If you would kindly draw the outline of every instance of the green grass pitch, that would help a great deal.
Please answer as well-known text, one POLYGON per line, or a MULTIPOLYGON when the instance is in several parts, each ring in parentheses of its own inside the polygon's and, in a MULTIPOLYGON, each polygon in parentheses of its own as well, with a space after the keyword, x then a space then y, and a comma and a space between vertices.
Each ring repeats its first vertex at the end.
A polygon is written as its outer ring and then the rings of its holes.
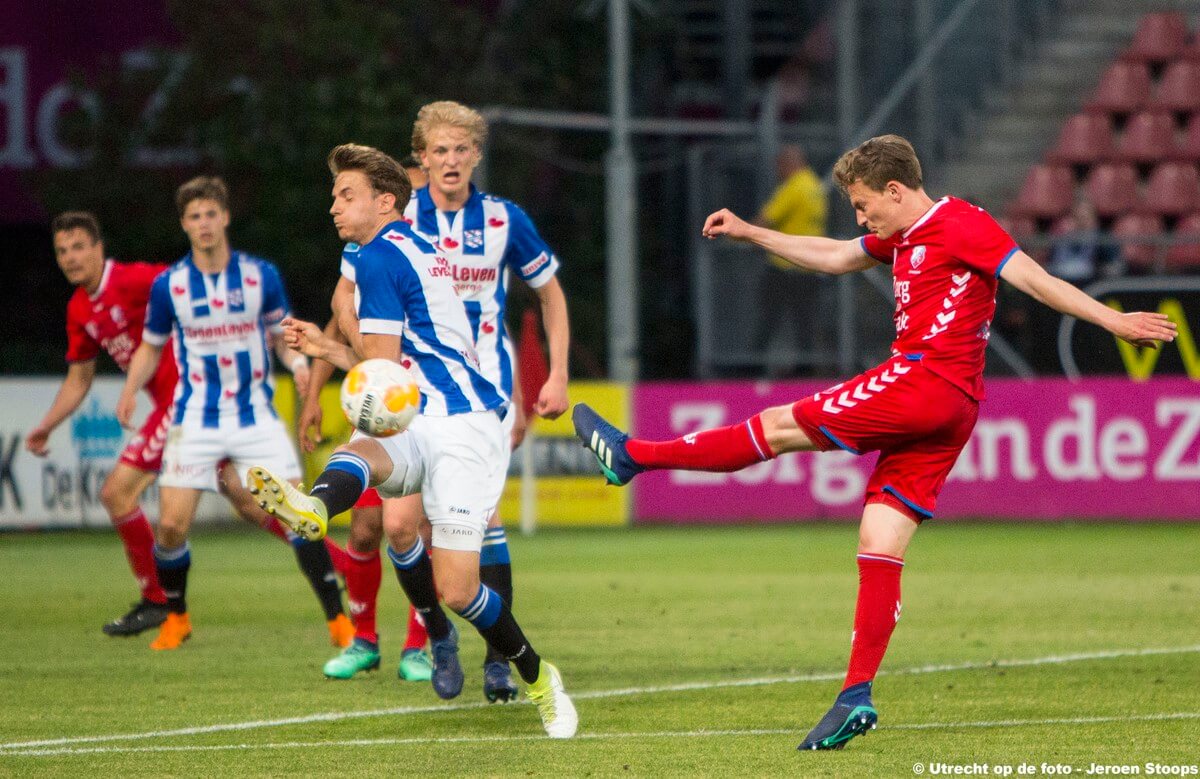
POLYGON ((112 534, 0 535, 0 612, 4 658, 0 666, 0 776, 394 775, 649 776, 678 775, 913 776, 916 763, 1031 765, 1070 765, 1079 777, 1092 764, 1200 764, 1200 525, 1020 526, 945 522, 921 529, 910 550, 903 583, 904 611, 875 689, 880 727, 840 752, 796 753, 795 745, 833 701, 846 663, 856 585, 855 530, 848 526, 545 532, 528 539, 513 534, 517 616, 541 653, 560 667, 581 713, 580 737, 570 742, 547 741, 531 705, 484 706, 481 690, 482 643, 468 625, 462 632, 467 685, 458 701, 441 703, 427 685, 403 683, 395 675, 407 605, 388 567, 381 592, 382 671, 344 682, 325 681, 320 666, 333 654, 316 602, 283 544, 255 530, 200 531, 194 539, 190 604, 195 635, 179 652, 153 653, 149 634, 128 640, 104 637, 98 627, 130 602, 134 587, 112 534))

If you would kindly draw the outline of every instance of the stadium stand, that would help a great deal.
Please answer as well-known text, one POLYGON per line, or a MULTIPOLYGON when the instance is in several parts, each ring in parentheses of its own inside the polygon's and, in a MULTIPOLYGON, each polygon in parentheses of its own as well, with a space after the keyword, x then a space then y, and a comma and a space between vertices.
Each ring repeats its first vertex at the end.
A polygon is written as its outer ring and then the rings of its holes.
POLYGON ((1067 118, 1040 162, 1031 167, 1019 192, 1007 208, 1008 223, 1016 235, 1033 239, 1031 246, 1045 245, 1069 229, 1071 204, 1080 196, 1092 201, 1102 225, 1120 244, 1122 255, 1132 273, 1200 273, 1200 33, 1191 34, 1186 15, 1175 11, 1150 13, 1142 16, 1129 43, 1105 68, 1082 111, 1067 118))

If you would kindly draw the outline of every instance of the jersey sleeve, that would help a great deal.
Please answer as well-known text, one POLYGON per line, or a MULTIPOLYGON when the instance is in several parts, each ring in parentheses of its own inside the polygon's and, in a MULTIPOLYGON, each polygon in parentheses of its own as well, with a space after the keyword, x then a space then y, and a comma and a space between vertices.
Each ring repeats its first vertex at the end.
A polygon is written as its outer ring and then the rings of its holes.
POLYGON ((892 265, 894 244, 891 239, 880 239, 873 233, 868 233, 859 239, 860 245, 863 251, 871 258, 881 263, 892 265))
POLYGON ((536 230, 532 222, 522 209, 509 203, 508 208, 510 221, 508 243, 503 259, 530 287, 535 289, 545 285, 555 276, 559 268, 558 259, 536 230))
POLYGON ((344 247, 340 264, 340 271, 341 275, 353 283, 356 283, 356 273, 355 264, 358 258, 360 251, 360 246, 355 243, 349 243, 344 247))
POLYGON ((155 346, 162 346, 170 336, 172 326, 176 318, 170 291, 169 273, 161 273, 156 277, 151 285, 145 320, 143 335, 143 340, 155 346))
POLYGON ((66 326, 68 346, 65 359, 70 363, 91 361, 99 355, 100 345, 87 333, 74 298, 67 306, 66 326))
POLYGON ((998 277, 1004 265, 1019 249, 1016 243, 1000 225, 983 209, 970 205, 959 218, 948 238, 948 246, 951 256, 978 272, 998 277))
POLYGON ((276 334, 282 333, 281 321, 291 312, 289 304, 281 277, 277 269, 272 263, 263 261, 261 265, 263 282, 263 291, 262 318, 268 330, 276 334))
POLYGON ((415 271, 403 255, 388 260, 375 254, 368 256, 360 255, 356 263, 357 270, 369 283, 356 285, 358 296, 359 331, 363 334, 382 334, 400 336, 404 334, 408 301, 412 299, 412 284, 419 286, 415 271))

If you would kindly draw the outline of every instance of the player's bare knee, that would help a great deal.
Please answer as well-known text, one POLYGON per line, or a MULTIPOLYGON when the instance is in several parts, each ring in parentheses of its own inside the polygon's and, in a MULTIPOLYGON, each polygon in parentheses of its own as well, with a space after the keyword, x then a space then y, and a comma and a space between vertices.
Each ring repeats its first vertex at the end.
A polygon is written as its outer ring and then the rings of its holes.
POLYGON ((456 612, 460 612, 467 608, 478 594, 479 584, 477 580, 471 581, 469 577, 463 576, 444 576, 436 583, 446 606, 456 612))
POLYGON ((776 455, 788 452, 810 449, 814 448, 806 433, 798 425, 793 414, 791 405, 768 408, 759 414, 762 423, 764 435, 768 444, 776 455))
POLYGON ((137 505, 137 496, 133 495, 110 479, 105 481, 101 488, 99 499, 102 505, 111 518, 116 519, 124 517, 136 509, 137 505))
POLYGON ((157 544, 164 549, 174 549, 185 544, 187 527, 183 523, 164 517, 160 520, 157 530, 156 537, 157 544))

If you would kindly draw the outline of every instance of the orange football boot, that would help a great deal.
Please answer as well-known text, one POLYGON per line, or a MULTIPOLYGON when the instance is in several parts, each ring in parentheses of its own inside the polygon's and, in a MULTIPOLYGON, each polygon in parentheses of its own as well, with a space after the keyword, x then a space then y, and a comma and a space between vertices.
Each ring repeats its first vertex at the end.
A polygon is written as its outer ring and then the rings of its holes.
POLYGON ((177 613, 173 612, 168 614, 166 619, 160 628, 156 639, 150 644, 150 648, 156 650, 172 650, 176 649, 191 636, 191 631, 190 619, 187 613, 177 613))
POLYGON ((349 647, 353 641, 356 632, 353 624, 349 618, 343 613, 338 615, 335 619, 327 621, 327 625, 330 633, 331 644, 336 647, 343 648, 349 647))

